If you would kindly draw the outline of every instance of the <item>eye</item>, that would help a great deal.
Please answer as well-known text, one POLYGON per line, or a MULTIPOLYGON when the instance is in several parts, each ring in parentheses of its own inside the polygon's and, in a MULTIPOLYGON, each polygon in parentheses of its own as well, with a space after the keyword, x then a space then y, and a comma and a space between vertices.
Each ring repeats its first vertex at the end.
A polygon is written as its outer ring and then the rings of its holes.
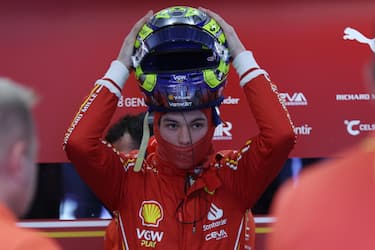
POLYGON ((164 127, 168 128, 169 129, 174 129, 178 128, 178 124, 175 122, 166 122, 165 124, 164 122, 164 127))
POLYGON ((202 128, 206 125, 205 124, 204 122, 195 122, 191 124, 191 126, 193 129, 197 129, 202 128))

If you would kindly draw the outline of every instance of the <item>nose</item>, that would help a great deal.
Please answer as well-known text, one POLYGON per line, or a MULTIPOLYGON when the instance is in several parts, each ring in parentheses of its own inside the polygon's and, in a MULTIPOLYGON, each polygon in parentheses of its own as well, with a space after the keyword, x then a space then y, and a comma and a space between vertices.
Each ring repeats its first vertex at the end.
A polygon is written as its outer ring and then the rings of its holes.
POLYGON ((186 125, 180 127, 180 130, 178 134, 178 140, 179 144, 183 146, 186 145, 191 145, 192 143, 191 133, 188 126, 186 125))

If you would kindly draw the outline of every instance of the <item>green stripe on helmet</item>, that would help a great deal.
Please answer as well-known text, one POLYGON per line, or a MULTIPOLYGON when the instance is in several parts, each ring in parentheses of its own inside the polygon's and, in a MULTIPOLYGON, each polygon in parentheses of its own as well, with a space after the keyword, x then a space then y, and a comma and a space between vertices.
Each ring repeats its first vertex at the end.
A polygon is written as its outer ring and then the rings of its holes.
POLYGON ((209 22, 203 26, 203 29, 207 31, 216 37, 216 32, 217 34, 220 30, 221 29, 217 22, 212 18, 211 18, 209 22))
MULTIPOLYGON (((215 88, 221 84, 223 80, 221 77, 219 80, 217 73, 215 72, 216 70, 208 69, 207 70, 203 70, 203 74, 205 82, 208 84, 210 88, 215 88)), ((219 65, 217 69, 218 71, 224 75, 226 75, 229 71, 229 64, 228 64, 221 60, 219 65)))
POLYGON ((199 16, 199 12, 198 10, 194 8, 188 7, 185 15, 186 17, 195 16, 199 16))
POLYGON ((170 18, 170 16, 168 12, 163 12, 161 13, 160 13, 156 15, 155 16, 156 19, 161 18, 165 18, 163 19, 170 18))
POLYGON ((141 75, 145 76, 145 79, 140 85, 143 89, 149 92, 151 92, 154 88, 156 86, 156 82, 157 76, 156 74, 144 74, 144 73, 140 66, 137 66, 135 70, 136 79, 139 80, 139 78, 141 75))
POLYGON ((149 92, 151 92, 154 88, 156 86, 156 82, 157 78, 156 74, 146 74, 146 77, 142 85, 142 89, 143 88, 149 92))
POLYGON ((207 70, 203 70, 204 79, 207 84, 212 88, 214 88, 221 84, 221 81, 218 80, 216 75, 214 71, 215 70, 209 69, 207 70))
MULTIPOLYGON (((146 24, 145 24, 139 32, 138 35, 141 39, 141 40, 145 40, 146 37, 154 31, 146 24)), ((137 39, 135 42, 135 48, 139 48, 140 45, 140 41, 137 39)))
POLYGON ((211 34, 215 36, 221 44, 224 44, 226 42, 226 38, 223 31, 222 30, 218 23, 212 17, 209 22, 203 26, 203 29, 207 31, 211 34))
POLYGON ((226 38, 224 32, 221 31, 221 33, 217 38, 220 43, 223 44, 226 42, 226 38))
POLYGON ((220 63, 218 67, 218 70, 223 73, 226 74, 229 72, 229 63, 224 62, 226 61, 220 60, 220 63))

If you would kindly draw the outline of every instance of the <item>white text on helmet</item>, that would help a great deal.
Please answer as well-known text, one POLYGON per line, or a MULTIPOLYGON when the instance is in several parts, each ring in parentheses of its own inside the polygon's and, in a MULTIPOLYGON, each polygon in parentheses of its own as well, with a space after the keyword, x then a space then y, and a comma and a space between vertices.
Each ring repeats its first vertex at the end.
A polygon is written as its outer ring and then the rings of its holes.
POLYGON ((173 76, 173 80, 175 80, 177 82, 182 82, 186 81, 186 75, 173 75, 172 78, 173 76))

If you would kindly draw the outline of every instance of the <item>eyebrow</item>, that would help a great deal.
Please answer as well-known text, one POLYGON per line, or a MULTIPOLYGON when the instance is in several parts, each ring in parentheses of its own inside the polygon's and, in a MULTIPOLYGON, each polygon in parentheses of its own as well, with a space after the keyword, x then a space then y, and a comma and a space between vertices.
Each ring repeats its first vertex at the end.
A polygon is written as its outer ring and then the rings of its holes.
MULTIPOLYGON (((180 122, 172 118, 167 117, 161 120, 164 122, 175 122, 179 123, 177 122, 180 122)), ((204 118, 200 117, 195 119, 194 119, 188 123, 200 122, 202 122, 206 121, 204 118)))

